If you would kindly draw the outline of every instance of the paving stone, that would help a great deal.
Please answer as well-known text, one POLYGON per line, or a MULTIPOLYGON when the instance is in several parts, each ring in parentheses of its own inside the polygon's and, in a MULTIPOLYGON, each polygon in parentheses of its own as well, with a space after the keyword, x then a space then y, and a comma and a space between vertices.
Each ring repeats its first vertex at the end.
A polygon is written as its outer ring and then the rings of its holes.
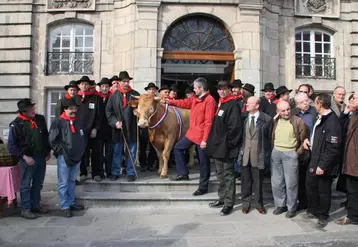
POLYGON ((82 216, 84 217, 74 217, 70 218, 58 217, 52 217, 43 225, 46 226, 50 226, 48 227, 57 226, 65 226, 63 227, 70 226, 87 226, 93 222, 94 217, 82 216))
POLYGON ((26 231, 19 233, 15 239, 16 242, 51 242, 55 242, 60 240, 64 238, 66 232, 66 228, 62 227, 32 227, 34 228, 30 228, 26 229, 26 231))
POLYGON ((124 247, 137 247, 141 246, 150 247, 158 247, 162 246, 171 247, 184 247, 188 246, 187 240, 185 239, 151 239, 147 240, 142 240, 122 241, 100 241, 94 242, 89 246, 92 247, 115 247, 119 246, 124 247))

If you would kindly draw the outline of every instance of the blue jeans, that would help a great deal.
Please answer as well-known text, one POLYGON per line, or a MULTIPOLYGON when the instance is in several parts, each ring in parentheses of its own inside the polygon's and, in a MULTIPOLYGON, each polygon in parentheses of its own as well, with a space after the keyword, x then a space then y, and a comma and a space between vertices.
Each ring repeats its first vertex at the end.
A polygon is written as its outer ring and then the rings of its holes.
POLYGON ((58 193, 60 204, 61 210, 69 209, 71 205, 75 205, 75 182, 78 175, 80 169, 80 165, 81 161, 77 164, 72 166, 68 166, 65 161, 63 155, 59 155, 57 158, 57 162, 58 184, 58 193))
MULTIPOLYGON (((119 143, 115 143, 113 153, 112 171, 112 175, 117 176, 119 177, 122 164, 122 156, 124 148, 124 143, 122 135, 120 138, 120 142, 119 143)), ((127 168, 126 166, 127 174, 128 175, 135 175, 134 167, 130 158, 127 153, 127 156, 126 160, 127 168)), ((130 152, 133 160, 135 162, 136 157, 137 145, 136 143, 128 143, 129 149, 130 152)))
POLYGON ((39 206, 40 206, 41 194, 42 189, 46 171, 46 164, 45 157, 40 156, 36 157, 31 157, 35 160, 35 164, 33 166, 29 166, 22 158, 19 162, 21 169, 21 181, 20 190, 21 204, 20 206, 22 211, 29 211, 39 206))
POLYGON ((233 163, 234 161, 234 167, 236 172, 240 173, 241 172, 240 168, 240 164, 239 166, 237 159, 234 159, 233 163))

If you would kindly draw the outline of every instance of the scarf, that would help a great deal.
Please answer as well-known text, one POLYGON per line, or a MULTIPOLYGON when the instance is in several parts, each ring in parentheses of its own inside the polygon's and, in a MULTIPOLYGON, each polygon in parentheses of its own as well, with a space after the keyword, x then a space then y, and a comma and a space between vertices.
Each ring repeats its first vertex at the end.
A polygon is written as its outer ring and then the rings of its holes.
POLYGON ((67 93, 63 96, 67 99, 71 99, 72 97, 68 94, 70 93, 67 93))
POLYGON ((97 90, 95 94, 103 99, 103 101, 101 102, 105 103, 106 99, 107 99, 111 96, 112 92, 110 91, 105 95, 101 92, 97 92, 97 90))
POLYGON ((118 86, 118 91, 120 91, 123 95, 123 107, 121 108, 125 108, 127 105, 127 93, 131 91, 132 90, 130 86, 129 85, 127 90, 122 89, 122 88, 119 84, 118 86))
POLYGON ((79 90, 78 95, 82 96, 81 101, 82 103, 84 101, 85 97, 85 96, 89 96, 93 95, 93 91, 91 89, 85 92, 80 91, 79 90))
POLYGON ((271 100, 275 99, 276 95, 274 95, 270 98, 266 100, 270 103, 269 104, 275 103, 271 100))
POLYGON ((276 105, 280 102, 280 99, 277 99, 272 102, 276 105))
POLYGON ((243 98, 243 94, 241 91, 239 94, 235 96, 236 95, 231 95, 233 96, 235 100, 242 98, 243 98))
POLYGON ((25 116, 20 113, 18 113, 18 117, 23 120, 25 121, 29 121, 31 125, 31 129, 33 129, 37 127, 37 124, 31 119, 26 116, 25 116))
POLYGON ((235 100, 236 99, 234 95, 229 95, 224 98, 220 98, 219 101, 219 102, 215 115, 217 115, 222 104, 227 102, 231 100, 235 100))
POLYGON ((76 131, 74 125, 74 121, 76 118, 77 117, 73 118, 68 117, 64 112, 60 115, 60 118, 65 119, 63 120, 69 121, 70 124, 70 128, 72 133, 76 133, 76 131))

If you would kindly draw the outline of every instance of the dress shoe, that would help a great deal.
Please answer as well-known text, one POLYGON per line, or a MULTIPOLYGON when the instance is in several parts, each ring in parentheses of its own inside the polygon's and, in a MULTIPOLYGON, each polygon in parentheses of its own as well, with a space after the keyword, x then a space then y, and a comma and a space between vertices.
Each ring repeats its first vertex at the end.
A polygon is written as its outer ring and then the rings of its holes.
POLYGON ((243 209, 242 207, 242 213, 244 214, 248 214, 250 209, 248 207, 244 207, 243 209))
POLYGON ((342 207, 347 208, 347 200, 345 201, 340 204, 341 206, 342 207))
POLYGON ((128 182, 132 182, 136 180, 136 176, 134 175, 128 175, 127 180, 128 182))
POLYGON ((307 212, 303 214, 301 214, 301 216, 302 218, 308 220, 313 219, 317 219, 318 217, 308 212, 307 212))
POLYGON ((267 212, 265 208, 263 207, 259 207, 261 208, 256 208, 257 212, 260 214, 266 214, 267 212))
POLYGON ((203 195, 207 193, 207 191, 204 191, 199 189, 197 190, 193 193, 193 196, 198 196, 203 195))
POLYGON ((71 205, 70 208, 71 211, 83 211, 84 210, 84 206, 80 205, 73 204, 75 205, 71 205))
POLYGON ((120 176, 112 175, 110 178, 111 181, 116 181, 119 177, 120 176))
POLYGON ((77 185, 81 185, 81 182, 78 180, 76 180, 75 183, 77 185))
POLYGON ((224 202, 217 200, 215 202, 211 203, 209 203, 209 207, 212 208, 220 208, 224 206, 224 202))
POLYGON ((87 176, 85 175, 81 175, 79 180, 81 184, 82 183, 87 179, 87 176))
POLYGON ((94 181, 99 182, 103 181, 101 180, 103 179, 99 176, 95 176, 94 179, 94 181))
POLYGON ((287 207, 277 207, 273 212, 274 215, 279 215, 285 212, 287 212, 287 207))
POLYGON ((189 176, 187 175, 176 175, 178 176, 172 177, 169 179, 172 181, 187 181, 189 180, 189 176))
POLYGON ((71 209, 64 209, 66 210, 62 210, 63 216, 66 218, 71 218, 73 216, 71 211, 69 210, 71 209))
POLYGON ((48 210, 43 208, 44 207, 39 206, 37 207, 36 207, 31 210, 33 213, 42 214, 47 214, 49 211, 48 210))
POLYGON ((233 208, 233 207, 228 206, 224 206, 220 213, 223 217, 224 216, 228 215, 232 212, 233 208))
POLYGON ((285 216, 287 218, 292 218, 296 216, 296 212, 294 211, 292 212, 287 212, 285 216))
POLYGON ((336 224, 341 225, 358 225, 358 222, 357 221, 353 221, 347 217, 346 217, 339 219, 335 221, 336 224))
POLYGON ((327 227, 328 221, 325 219, 319 219, 317 222, 316 227, 319 228, 324 228, 326 225, 327 227))
POLYGON ((21 217, 25 218, 26 219, 36 219, 37 217, 38 216, 34 213, 30 211, 22 211, 21 213, 21 217))

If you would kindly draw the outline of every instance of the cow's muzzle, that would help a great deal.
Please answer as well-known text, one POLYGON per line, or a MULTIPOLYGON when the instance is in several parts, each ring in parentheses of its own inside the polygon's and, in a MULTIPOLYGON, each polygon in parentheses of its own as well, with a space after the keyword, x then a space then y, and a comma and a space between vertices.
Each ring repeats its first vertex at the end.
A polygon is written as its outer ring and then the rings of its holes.
POLYGON ((141 119, 138 121, 138 126, 141 128, 147 128, 149 124, 148 121, 149 120, 141 119))

